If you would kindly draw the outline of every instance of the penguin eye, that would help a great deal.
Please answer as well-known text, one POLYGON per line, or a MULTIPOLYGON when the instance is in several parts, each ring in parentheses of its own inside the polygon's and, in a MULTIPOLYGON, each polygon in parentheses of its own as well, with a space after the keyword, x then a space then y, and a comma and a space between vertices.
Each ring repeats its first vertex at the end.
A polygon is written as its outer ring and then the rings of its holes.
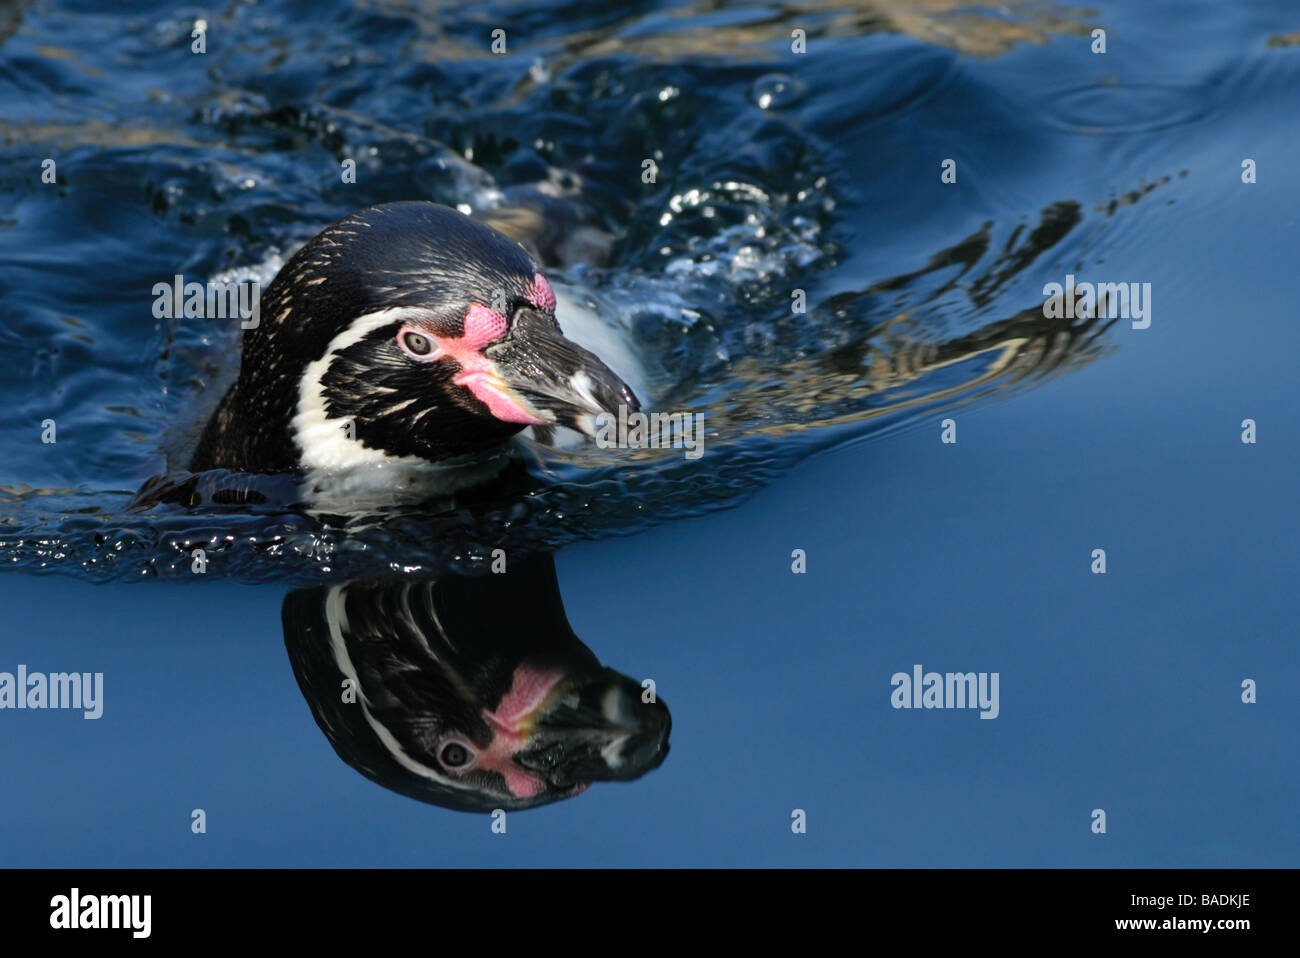
POLYGON ((433 350, 433 344, 428 336, 414 331, 403 331, 399 336, 399 343, 405 352, 417 358, 429 356, 433 350))
POLYGON ((447 768, 460 768, 466 765, 471 759, 471 755, 468 749, 460 742, 452 741, 443 745, 439 754, 440 762, 447 768))

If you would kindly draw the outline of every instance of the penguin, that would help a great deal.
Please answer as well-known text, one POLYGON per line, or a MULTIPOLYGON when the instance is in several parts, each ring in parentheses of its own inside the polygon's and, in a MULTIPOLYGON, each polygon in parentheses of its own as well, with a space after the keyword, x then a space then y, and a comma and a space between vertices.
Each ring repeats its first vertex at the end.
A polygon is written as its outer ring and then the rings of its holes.
POLYGON ((289 592, 281 609, 285 641, 293 672, 320 728, 342 760, 385 788, 431 804, 462 811, 527 808, 578 796, 594 782, 637 779, 664 762, 672 722, 666 705, 635 680, 603 665, 574 634, 566 618, 551 555, 538 554, 511 561, 510 574, 357 581, 289 592))
POLYGON ((261 296, 257 325, 245 332, 239 374, 212 414, 188 465, 191 474, 220 469, 235 473, 362 476, 361 484, 391 485, 431 467, 470 464, 499 455, 506 442, 526 428, 567 427, 594 437, 598 415, 641 408, 630 386, 593 353, 566 338, 557 323, 555 293, 528 250, 493 227, 453 209, 432 202, 408 201, 371 206, 346 216, 312 238, 283 267, 261 296))

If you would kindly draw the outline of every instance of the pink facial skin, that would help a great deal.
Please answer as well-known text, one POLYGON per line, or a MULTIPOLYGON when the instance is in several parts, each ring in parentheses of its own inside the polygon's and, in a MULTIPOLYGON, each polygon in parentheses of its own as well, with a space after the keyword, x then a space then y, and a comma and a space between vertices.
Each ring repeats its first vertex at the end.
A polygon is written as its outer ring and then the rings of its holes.
MULTIPOLYGON (((493 740, 486 749, 476 751, 473 746, 459 739, 474 755, 473 761, 462 770, 476 769, 496 772, 502 776, 511 794, 518 798, 530 798, 546 790, 544 779, 516 765, 513 755, 526 746, 529 732, 529 716, 565 677, 565 672, 558 668, 538 667, 522 664, 515 671, 511 688, 502 699, 495 711, 483 709, 483 718, 494 731, 493 740)), ((577 788, 585 791, 586 785, 577 788)))
POLYGON ((547 279, 542 274, 536 273, 527 293, 526 297, 530 303, 545 312, 553 312, 556 306, 556 298, 554 292, 547 279))
MULTIPOLYGON (((408 356, 422 363, 451 358, 461 368, 452 381, 469 389, 473 395, 485 404, 493 416, 504 422, 537 425, 545 422, 524 408, 516 399, 498 385, 499 380, 494 363, 483 354, 482 350, 505 335, 508 330, 508 322, 502 315, 480 304, 471 305, 464 318, 462 336, 455 338, 439 336, 425 329, 408 325, 401 328, 397 335, 398 344, 408 356), (404 337, 410 331, 430 338, 436 348, 427 355, 415 355, 404 345, 404 337)), ((549 283, 545 289, 550 292, 549 283)))
POLYGON ((565 676, 565 671, 557 667, 537 667, 524 663, 516 668, 510 690, 504 695, 495 711, 484 710, 484 719, 502 734, 508 734, 537 707, 565 676))
POLYGON ((519 727, 566 675, 560 668, 532 667, 525 663, 516 668, 511 688, 502 699, 495 711, 484 710, 483 717, 496 733, 492 748, 504 746, 507 760, 496 769, 504 775, 507 786, 516 797, 530 797, 545 789, 544 781, 514 764, 510 757, 524 746, 526 730, 519 727))

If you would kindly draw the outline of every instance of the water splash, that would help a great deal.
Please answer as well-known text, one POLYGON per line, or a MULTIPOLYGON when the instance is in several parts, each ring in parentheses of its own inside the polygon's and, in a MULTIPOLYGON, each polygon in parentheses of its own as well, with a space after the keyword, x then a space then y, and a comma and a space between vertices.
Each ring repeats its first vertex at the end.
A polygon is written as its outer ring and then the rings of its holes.
MULTIPOLYGON (((1013 4, 1009 16, 965 15, 949 2, 784 13, 692 31, 713 7, 686 8, 665 32, 629 21, 523 43, 508 57, 486 57, 472 25, 396 4, 295 16, 294 30, 272 29, 243 7, 230 14, 248 28, 245 41, 210 58, 208 75, 174 82, 186 22, 139 20, 99 50, 82 49, 50 66, 72 91, 50 116, 18 115, 0 146, 0 174, 26 180, 32 142, 60 153, 59 190, 25 191, 0 231, 0 287, 14 320, 2 331, 3 395, 16 422, 58 421, 58 444, 41 445, 34 430, 0 439, 10 483, 0 487, 0 560, 17 569, 62 571, 98 580, 194 576, 195 549, 203 549, 207 575, 305 583, 376 574, 482 570, 494 549, 554 548, 576 539, 632 534, 653 524, 733 505, 815 451, 923 422, 937 412, 1029 385, 1097 358, 1110 347, 1106 320, 1045 320, 1038 271, 1048 262, 1102 258, 1109 237, 1095 225, 1132 215, 1151 183, 1127 185, 1137 199, 1116 209, 1089 192, 1027 209, 1002 204, 977 229, 885 220, 888 197, 857 178, 833 131, 924 118, 923 104, 962 81, 954 54, 916 45, 886 64, 903 83, 875 98, 847 96, 785 52, 795 19, 826 41, 900 32, 983 57, 1058 33, 1087 34, 1082 14, 1039 4, 1013 4), (462 208, 531 243, 595 334, 617 338, 654 408, 703 414, 706 455, 694 462, 671 450, 615 450, 523 440, 513 481, 460 500, 323 518, 272 506, 133 506, 140 485, 185 460, 208 411, 237 367, 237 325, 152 316, 150 289, 179 272, 197 279, 268 281, 287 255, 323 225, 362 205, 419 196, 462 208), (74 79, 116 58, 139 67, 138 83, 114 89, 96 117, 86 117, 92 92, 74 79), (357 162, 358 184, 340 187, 336 172, 344 158, 357 162), (865 250, 887 248, 888 271, 863 268, 865 250), (864 244, 861 229, 881 230, 888 242, 864 244), (639 176, 648 158, 659 172, 650 182, 639 176), (367 37, 361 54, 340 36, 367 37)), ((28 62, 58 21, 33 10, 3 50, 10 65, 28 62)))

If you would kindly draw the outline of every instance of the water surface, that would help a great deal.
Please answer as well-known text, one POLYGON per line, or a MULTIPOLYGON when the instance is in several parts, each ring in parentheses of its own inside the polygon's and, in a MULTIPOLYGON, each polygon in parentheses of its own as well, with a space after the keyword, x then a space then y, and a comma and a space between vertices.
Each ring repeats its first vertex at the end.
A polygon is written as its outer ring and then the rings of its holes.
POLYGON ((145 6, 110 15, 73 4, 20 5, 0 27, 3 356, 0 537, 8 615, 0 667, 104 672, 105 713, 5 712, 0 860, 16 864, 1294 864, 1296 621, 1295 307, 1297 15, 1284 4, 1017 5, 981 13, 939 2, 855 8, 677 5, 598 11, 562 4, 417 9, 400 4, 236 4, 219 13, 145 6), (517 188, 564 173, 579 178, 585 223, 612 238, 600 261, 558 264, 551 273, 633 361, 654 406, 704 412, 708 444, 703 457, 534 446, 534 488, 455 509, 368 516, 341 527, 256 509, 131 510, 140 483, 174 466, 213 386, 234 368, 237 330, 206 320, 155 321, 150 289, 173 275, 264 276, 322 225, 366 203, 422 197, 490 212, 517 188), (509 831, 384 790, 341 763, 305 705, 285 650, 280 612, 288 590, 381 575, 485 572, 493 549, 556 549, 559 588, 572 630, 605 667, 654 682, 672 709, 672 752, 648 775, 510 817, 509 831), (914 666, 1001 674, 1000 716, 890 708, 890 676, 914 666), (1043 287, 1066 277, 1151 284, 1152 323, 1046 320, 1043 287), (191 55, 188 33, 201 14, 210 21, 209 53, 191 55), (504 57, 486 51, 495 25, 511 37, 504 57), (44 157, 58 159, 59 186, 39 184, 44 157), (203 577, 190 572, 194 546, 212 557, 203 577), (339 183, 342 159, 357 159, 358 183, 339 183), (1093 549, 1107 549, 1107 575, 1089 573, 1093 549), (192 809, 206 809, 208 834, 190 833, 192 809), (958 443, 940 443, 941 419, 955 419, 958 443), (1240 703, 1245 678, 1259 682, 1258 704, 1240 703), (1107 809, 1108 834, 1090 832, 1094 808, 1107 809), (790 833, 794 808, 808 812, 808 834, 790 833), (1107 53, 1091 53, 1093 27, 1107 29, 1107 53), (807 29, 807 53, 790 52, 793 28, 807 29), (39 442, 45 418, 58 422, 58 443, 39 442), (943 159, 957 160, 957 183, 940 182, 943 159), (791 573, 792 550, 806 550, 807 574, 791 573), (657 183, 641 182, 642 159, 657 161, 657 183), (1245 418, 1258 423, 1257 443, 1240 442, 1245 418))

